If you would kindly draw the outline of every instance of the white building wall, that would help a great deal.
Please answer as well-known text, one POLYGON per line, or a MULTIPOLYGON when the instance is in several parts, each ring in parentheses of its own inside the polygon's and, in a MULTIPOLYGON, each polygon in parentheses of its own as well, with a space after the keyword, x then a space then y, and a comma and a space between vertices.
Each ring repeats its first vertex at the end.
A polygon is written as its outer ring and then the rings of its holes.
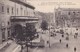
MULTIPOLYGON (((9 0, 0 0, 0 43, 2 42, 2 30, 1 29, 2 29, 1 25, 2 27, 2 23, 5 28, 4 32, 5 30, 5 37, 6 41, 8 38, 8 34, 10 23, 10 17, 13 16, 34 16, 34 10, 24 6, 20 4, 15 3, 9 0), (2 10, 2 5, 4 8, 3 13, 2 10), (7 7, 8 9, 9 7, 9 13, 6 11, 8 11, 7 7), (23 8, 21 12, 21 6, 23 8), (17 7, 18 9, 18 15, 17 12, 17 7), (12 11, 12 7, 13 9, 13 14, 12 11), (8 23, 9 23, 9 24, 8 25, 8 23)), ((25 1, 27 0, 23 0, 25 1)))

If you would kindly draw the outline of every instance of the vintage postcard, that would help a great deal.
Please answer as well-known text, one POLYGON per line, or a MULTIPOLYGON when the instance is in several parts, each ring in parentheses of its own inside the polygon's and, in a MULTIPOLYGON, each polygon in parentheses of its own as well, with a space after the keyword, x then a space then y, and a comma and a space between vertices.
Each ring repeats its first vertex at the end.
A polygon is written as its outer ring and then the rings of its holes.
POLYGON ((80 1, 78 0, 0 0, 0 52, 79 52, 80 50, 80 40, 79 42, 80 38, 80 1))

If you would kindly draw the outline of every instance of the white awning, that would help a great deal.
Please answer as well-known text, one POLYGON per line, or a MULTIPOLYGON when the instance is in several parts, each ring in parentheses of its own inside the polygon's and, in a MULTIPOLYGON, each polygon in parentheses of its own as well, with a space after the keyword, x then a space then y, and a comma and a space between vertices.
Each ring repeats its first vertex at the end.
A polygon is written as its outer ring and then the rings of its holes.
POLYGON ((39 21, 26 21, 26 23, 37 23, 39 21))
POLYGON ((35 43, 40 42, 40 40, 39 38, 32 41, 33 42, 37 42, 35 43))

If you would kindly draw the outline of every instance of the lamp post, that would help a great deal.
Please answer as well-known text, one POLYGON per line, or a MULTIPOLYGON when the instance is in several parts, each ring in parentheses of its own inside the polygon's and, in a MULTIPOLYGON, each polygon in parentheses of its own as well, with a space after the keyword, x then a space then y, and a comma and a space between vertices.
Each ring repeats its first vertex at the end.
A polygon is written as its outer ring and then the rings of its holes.
POLYGON ((50 26, 49 28, 49 49, 50 47, 50 26))
MULTIPOLYGON (((49 24, 49 48, 50 48, 50 24, 49 24)), ((50 23, 50 22, 49 22, 50 23)))
POLYGON ((49 49, 50 47, 50 27, 49 29, 49 49))

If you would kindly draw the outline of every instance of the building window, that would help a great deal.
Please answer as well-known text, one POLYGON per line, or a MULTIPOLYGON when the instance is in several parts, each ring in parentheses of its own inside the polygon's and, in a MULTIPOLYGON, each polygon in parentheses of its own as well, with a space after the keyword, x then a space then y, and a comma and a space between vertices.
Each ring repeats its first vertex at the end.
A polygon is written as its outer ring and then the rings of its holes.
POLYGON ((13 6, 12 9, 12 14, 14 14, 13 10, 13 6))
POLYGON ((18 14, 18 7, 17 9, 17 16, 18 14))
POLYGON ((9 6, 7 9, 7 13, 9 14, 9 6))
POLYGON ((23 13, 23 8, 21 6, 21 16, 23 13))
POLYGON ((70 15, 70 12, 68 12, 68 15, 70 15))
POLYGON ((35 16, 35 11, 34 14, 35 16))
POLYGON ((25 14, 25 9, 24 11, 24 16, 25 14))
POLYGON ((8 26, 10 24, 8 21, 8 26))
POLYGON ((2 6, 2 12, 4 12, 4 6, 2 6))
POLYGON ((60 16, 61 12, 61 11, 59 11, 58 13, 60 16))
POLYGON ((26 13, 28 16, 28 11, 26 13))
POLYGON ((10 31, 8 31, 8 40, 10 37, 10 31))
POLYGON ((2 42, 6 41, 5 40, 5 28, 2 28, 2 42))
POLYGON ((78 13, 80 13, 79 11, 78 13))
POLYGON ((72 13, 75 15, 75 12, 72 13))

